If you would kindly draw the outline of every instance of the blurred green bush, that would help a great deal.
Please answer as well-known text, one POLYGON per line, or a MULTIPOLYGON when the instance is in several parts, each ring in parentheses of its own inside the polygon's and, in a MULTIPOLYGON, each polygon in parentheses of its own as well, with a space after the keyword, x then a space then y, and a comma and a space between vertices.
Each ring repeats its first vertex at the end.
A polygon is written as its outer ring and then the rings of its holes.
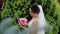
POLYGON ((1 13, 1 19, 3 20, 8 17, 13 17, 14 21, 13 24, 17 24, 17 20, 22 17, 24 17, 28 19, 29 21, 31 18, 31 16, 29 16, 29 8, 31 4, 35 3, 39 4, 43 6, 43 10, 44 10, 45 17, 49 24, 53 26, 53 27, 49 32, 48 30, 47 34, 58 34, 59 29, 58 29, 60 25, 59 26, 60 22, 59 24, 60 20, 60 17, 59 19, 60 15, 59 13, 60 9, 59 11, 60 8, 58 7, 57 0, 6 0, 6 4, 5 7, 1 13))

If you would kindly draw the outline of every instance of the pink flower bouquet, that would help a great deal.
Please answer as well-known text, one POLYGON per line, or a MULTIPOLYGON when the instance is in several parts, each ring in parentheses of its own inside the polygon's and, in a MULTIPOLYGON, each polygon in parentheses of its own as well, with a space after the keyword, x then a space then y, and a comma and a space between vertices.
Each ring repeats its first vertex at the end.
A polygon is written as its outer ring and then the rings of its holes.
POLYGON ((25 18, 20 18, 19 17, 18 22, 20 26, 26 26, 24 27, 28 26, 28 20, 25 18))

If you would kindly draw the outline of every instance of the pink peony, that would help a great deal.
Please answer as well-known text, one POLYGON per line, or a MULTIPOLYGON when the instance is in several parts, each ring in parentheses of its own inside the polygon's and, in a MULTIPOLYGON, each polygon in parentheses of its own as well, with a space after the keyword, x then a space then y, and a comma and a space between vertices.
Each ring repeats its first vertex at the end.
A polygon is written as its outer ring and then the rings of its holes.
POLYGON ((25 18, 20 18, 19 17, 18 22, 20 26, 24 26, 24 24, 28 25, 28 20, 25 18))

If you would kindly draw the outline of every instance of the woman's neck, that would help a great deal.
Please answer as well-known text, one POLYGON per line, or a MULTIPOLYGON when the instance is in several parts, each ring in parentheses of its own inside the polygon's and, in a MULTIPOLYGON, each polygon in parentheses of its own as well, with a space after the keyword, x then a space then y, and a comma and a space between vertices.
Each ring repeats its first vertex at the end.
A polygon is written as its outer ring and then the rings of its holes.
POLYGON ((37 13, 33 18, 38 18, 38 17, 37 13))

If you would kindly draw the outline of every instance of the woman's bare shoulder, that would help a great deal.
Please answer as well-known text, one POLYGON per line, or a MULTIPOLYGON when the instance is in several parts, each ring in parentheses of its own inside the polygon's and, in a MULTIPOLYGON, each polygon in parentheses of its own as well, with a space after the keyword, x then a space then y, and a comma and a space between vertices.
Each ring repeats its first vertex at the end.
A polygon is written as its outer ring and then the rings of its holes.
POLYGON ((36 27, 38 26, 39 22, 37 19, 34 19, 32 25, 36 27))
POLYGON ((33 22, 39 22, 39 20, 38 19, 34 19, 33 22))

